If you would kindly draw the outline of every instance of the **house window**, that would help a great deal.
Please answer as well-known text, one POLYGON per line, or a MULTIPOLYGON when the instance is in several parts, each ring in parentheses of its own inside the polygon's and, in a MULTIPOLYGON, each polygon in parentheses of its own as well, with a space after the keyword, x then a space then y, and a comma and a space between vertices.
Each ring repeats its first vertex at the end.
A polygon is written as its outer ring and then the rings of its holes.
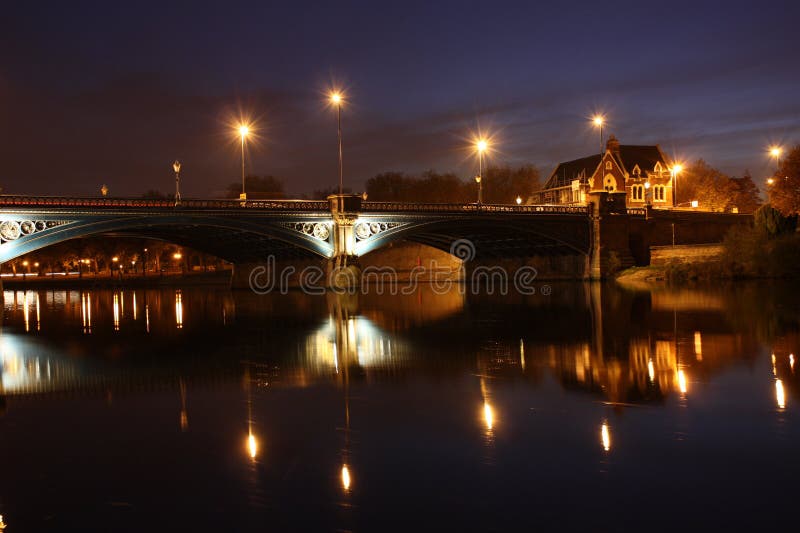
POLYGON ((644 198, 644 187, 641 185, 634 185, 632 188, 632 199, 635 201, 642 201, 644 198))
POLYGON ((657 201, 665 201, 666 198, 665 193, 665 187, 662 185, 658 185, 654 187, 654 200, 657 201))
POLYGON ((612 169, 612 165, 611 161, 606 161, 605 165, 605 169, 610 170, 612 169))

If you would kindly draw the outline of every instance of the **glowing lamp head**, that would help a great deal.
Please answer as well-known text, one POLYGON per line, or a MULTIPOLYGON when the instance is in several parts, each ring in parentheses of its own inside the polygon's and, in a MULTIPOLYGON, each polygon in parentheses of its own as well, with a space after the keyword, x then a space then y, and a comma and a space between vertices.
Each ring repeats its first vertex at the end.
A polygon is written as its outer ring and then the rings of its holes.
POLYGON ((339 106, 342 102, 343 98, 341 93, 337 91, 335 91, 330 94, 330 102, 334 105, 339 106))
POLYGON ((651 187, 651 183, 648 181, 647 180, 644 184, 645 189, 649 189, 651 187))
POLYGON ((698 208, 699 204, 699 201, 697 200, 692 200, 691 203, 691 207, 694 208, 698 208))
POLYGON ((488 141, 484 139, 481 139, 476 142, 476 148, 479 153, 482 153, 487 150, 488 146, 488 141))
POLYGON ((181 164, 178 160, 175 160, 173 164, 173 169, 175 173, 179 173, 180 172, 181 164))
POLYGON ((592 120, 593 124, 597 127, 599 127, 603 126, 605 120, 603 116, 601 115, 595 115, 592 120))
POLYGON ((238 129, 239 133, 242 138, 246 137, 249 133, 250 129, 247 125, 241 124, 238 129))
POLYGON ((767 179, 767 184, 769 185, 773 185, 775 181, 774 178, 771 177, 767 179))
POLYGON ((780 147, 775 146, 770 149, 770 153, 773 157, 777 158, 781 156, 782 151, 780 147))
POLYGON ((672 167, 673 174, 677 174, 683 171, 683 167, 681 164, 677 164, 672 167))
POLYGON ((519 195, 516 199, 516 204, 519 205, 522 203, 522 199, 519 195))
POLYGON ((173 254, 173 258, 177 260, 181 259, 182 258, 182 254, 178 252, 177 252, 173 254))

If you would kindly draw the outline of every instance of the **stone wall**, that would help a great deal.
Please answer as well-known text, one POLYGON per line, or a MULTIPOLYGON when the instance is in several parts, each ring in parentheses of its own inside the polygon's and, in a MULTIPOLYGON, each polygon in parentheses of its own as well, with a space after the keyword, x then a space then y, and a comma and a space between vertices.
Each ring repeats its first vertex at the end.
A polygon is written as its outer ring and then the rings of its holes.
POLYGON ((724 247, 720 244, 697 244, 694 245, 658 246, 651 247, 650 252, 650 264, 654 266, 663 266, 672 262, 690 263, 703 262, 707 262, 717 260, 721 257, 724 247))

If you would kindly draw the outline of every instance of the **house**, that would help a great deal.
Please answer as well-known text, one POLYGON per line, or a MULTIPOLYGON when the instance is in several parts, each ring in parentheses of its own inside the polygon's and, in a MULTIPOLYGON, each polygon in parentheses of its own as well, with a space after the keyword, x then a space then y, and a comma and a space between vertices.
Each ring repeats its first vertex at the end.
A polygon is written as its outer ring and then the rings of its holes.
POLYGON ((555 168, 542 189, 529 198, 529 204, 587 205, 587 193, 594 191, 627 192, 626 203, 629 207, 642 207, 649 203, 656 207, 673 206, 673 176, 671 160, 665 156, 658 145, 622 145, 613 135, 607 140, 605 152, 562 163, 555 168))

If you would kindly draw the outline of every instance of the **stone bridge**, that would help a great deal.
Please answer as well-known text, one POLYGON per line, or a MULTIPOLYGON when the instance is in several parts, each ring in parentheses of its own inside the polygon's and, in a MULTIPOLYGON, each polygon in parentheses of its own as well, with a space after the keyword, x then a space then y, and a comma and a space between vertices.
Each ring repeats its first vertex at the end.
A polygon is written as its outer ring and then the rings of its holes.
MULTIPOLYGON (((625 210, 624 193, 593 192, 588 206, 444 204, 369 202, 356 195, 333 195, 326 201, 288 200, 184 200, 178 205, 168 200, 6 196, 0 196, 0 263, 66 240, 101 234, 159 239, 206 252, 241 266, 262 263, 270 256, 281 261, 322 260, 335 268, 358 264, 359 258, 399 241, 418 243, 458 255, 453 243, 468 241, 471 247, 465 259, 475 262, 497 262, 511 259, 572 257, 586 265, 582 272, 573 272, 571 277, 603 277, 613 251, 625 265, 643 261, 643 250, 653 238, 648 229, 649 212, 625 210)), ((728 218, 718 220, 720 231, 707 236, 708 242, 720 242, 723 229, 740 220, 728 218)), ((673 215, 691 219, 696 213, 673 215)), ((682 228, 681 235, 692 233, 682 228)))

